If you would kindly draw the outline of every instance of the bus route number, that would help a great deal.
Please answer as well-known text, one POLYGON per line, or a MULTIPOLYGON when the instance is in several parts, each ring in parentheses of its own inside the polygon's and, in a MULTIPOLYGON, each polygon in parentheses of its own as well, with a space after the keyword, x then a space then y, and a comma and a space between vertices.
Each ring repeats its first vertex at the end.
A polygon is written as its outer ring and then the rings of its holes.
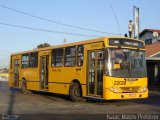
POLYGON ((126 85, 126 81, 114 81, 114 85, 126 85))

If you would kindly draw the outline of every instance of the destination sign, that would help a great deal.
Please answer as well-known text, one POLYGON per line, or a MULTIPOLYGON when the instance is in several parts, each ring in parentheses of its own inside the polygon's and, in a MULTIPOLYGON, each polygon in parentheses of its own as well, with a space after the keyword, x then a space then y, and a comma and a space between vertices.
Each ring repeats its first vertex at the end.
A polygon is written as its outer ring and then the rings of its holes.
POLYGON ((119 39, 109 39, 109 45, 118 46, 122 46, 133 47, 144 48, 144 46, 142 42, 138 41, 131 40, 127 39, 123 39, 121 38, 119 39))

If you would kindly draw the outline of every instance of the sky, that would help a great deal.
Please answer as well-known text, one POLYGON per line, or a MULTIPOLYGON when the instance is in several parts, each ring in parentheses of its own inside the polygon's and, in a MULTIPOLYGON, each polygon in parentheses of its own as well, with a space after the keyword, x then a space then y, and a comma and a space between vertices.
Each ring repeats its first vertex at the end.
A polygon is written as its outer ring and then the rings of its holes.
MULTIPOLYGON (((160 0, 0 0, 0 5, 2 5, 30 14, 43 18, 54 21, 84 28, 107 32, 110 33, 121 34, 123 35, 128 32, 128 21, 133 19, 133 7, 134 5, 140 9, 140 31, 147 28, 154 29, 160 29, 160 18, 159 13, 160 9, 159 4, 160 4, 160 0), (116 17, 117 18, 119 26, 117 24, 116 17)), ((62 34, 25 29, 7 26, 0 24, 0 67, 8 67, 9 65, 10 54, 12 53, 29 50, 36 48, 37 45, 45 42, 54 45, 63 44, 65 38, 68 43, 86 40, 94 38, 97 36, 113 36, 113 34, 101 33, 79 29, 74 28, 50 22, 35 18, 22 14, 10 10, 2 7, 0 7, 0 23, 11 24, 29 27, 33 28, 46 29, 46 30, 64 32, 80 34, 88 35, 90 36, 79 36, 62 34)))

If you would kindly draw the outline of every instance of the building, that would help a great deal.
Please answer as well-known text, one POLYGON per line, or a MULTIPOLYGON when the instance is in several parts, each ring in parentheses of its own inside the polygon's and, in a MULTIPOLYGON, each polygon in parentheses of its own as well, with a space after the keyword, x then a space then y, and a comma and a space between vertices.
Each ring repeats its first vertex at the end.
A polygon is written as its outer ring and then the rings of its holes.
POLYGON ((146 50, 147 58, 147 62, 146 60, 147 65, 147 69, 148 81, 148 85, 150 89, 154 89, 156 88, 160 89, 160 30, 154 29, 144 29, 139 35, 139 39, 144 41, 146 50))
POLYGON ((149 44, 157 43, 160 42, 160 30, 154 29, 144 29, 139 35, 139 39, 144 41, 146 45, 149 44))
POLYGON ((146 60, 147 66, 147 70, 148 80, 148 84, 150 88, 160 88, 160 42, 158 43, 154 42, 156 43, 145 45, 147 56, 147 62, 146 60))

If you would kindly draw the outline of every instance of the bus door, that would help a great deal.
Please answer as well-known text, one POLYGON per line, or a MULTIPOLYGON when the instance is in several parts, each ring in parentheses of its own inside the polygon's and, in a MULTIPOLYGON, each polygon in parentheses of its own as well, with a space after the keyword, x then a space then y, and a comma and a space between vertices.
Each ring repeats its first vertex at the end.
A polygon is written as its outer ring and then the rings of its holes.
POLYGON ((40 86, 41 90, 48 90, 48 74, 49 60, 49 56, 41 56, 40 61, 40 86))
POLYGON ((87 79, 88 96, 101 97, 102 97, 103 91, 103 68, 104 64, 103 66, 104 61, 103 52, 102 50, 92 50, 94 51, 89 51, 88 54, 88 60, 87 75, 88 76, 87 79))
POLYGON ((13 84, 14 82, 14 87, 18 87, 19 85, 19 74, 20 64, 20 60, 19 59, 15 59, 14 62, 14 68, 13 66, 14 70, 13 73, 14 73, 13 77, 14 75, 14 81, 13 84))

